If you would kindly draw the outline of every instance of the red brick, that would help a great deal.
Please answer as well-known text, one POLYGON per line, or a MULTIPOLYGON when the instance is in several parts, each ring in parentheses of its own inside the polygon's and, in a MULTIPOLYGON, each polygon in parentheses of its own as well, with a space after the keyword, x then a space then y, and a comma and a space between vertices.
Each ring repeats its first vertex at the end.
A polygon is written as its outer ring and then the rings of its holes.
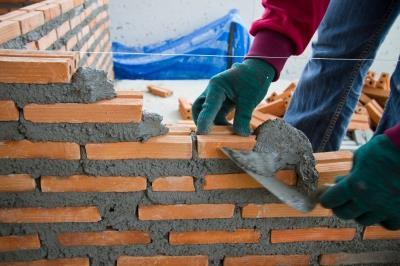
POLYGON ((17 37, 21 35, 21 30, 19 24, 19 22, 15 21, 2 21, 4 22, 0 22, 0 44, 4 43, 17 37))
POLYGON ((140 257, 120 256, 117 262, 117 266, 129 266, 133 265, 148 266, 203 266, 208 266, 208 256, 164 256, 144 257, 140 257))
POLYGON ((78 26, 81 22, 81 17, 79 16, 75 16, 74 18, 70 19, 70 28, 73 29, 78 26))
POLYGON ((10 12, 9 12, 0 16, 0 21, 6 21, 13 18, 27 13, 28 12, 27 10, 23 10, 23 8, 17 10, 10 12))
POLYGON ((345 252, 340 253, 326 254, 320 256, 319 263, 321 265, 351 265, 368 264, 381 265, 391 263, 396 263, 400 262, 400 253, 397 251, 375 251, 377 252, 370 251, 372 252, 354 253, 343 253, 345 252))
POLYGON ((36 186, 36 182, 35 181, 30 175, 25 175, 19 174, 17 175, 6 175, 0 176, 0 192, 20 192, 35 191, 36 186))
POLYGON ((317 164, 333 163, 340 162, 346 162, 350 161, 351 162, 353 157, 353 153, 349 151, 334 151, 332 152, 328 152, 314 153, 314 156, 317 164))
POLYGON ((45 50, 51 46, 52 44, 56 42, 58 38, 57 37, 57 33, 55 29, 51 31, 45 36, 44 36, 40 39, 36 41, 36 44, 39 50, 45 50))
POLYGON ((144 97, 144 92, 142 91, 128 91, 118 90, 120 91, 116 91, 117 97, 120 98, 124 98, 139 99, 143 99, 144 97))
POLYGON ((368 226, 370 227, 366 227, 363 235, 363 239, 366 240, 379 240, 377 239, 393 240, 400 239, 400 230, 388 230, 380 226, 368 226))
POLYGON ((69 51, 71 51, 76 45, 78 41, 77 36, 73 35, 75 36, 73 36, 67 41, 66 45, 66 49, 69 51))
MULTIPOLYGON (((203 186, 203 190, 211 190, 234 189, 254 189, 263 188, 263 186, 258 183, 254 178, 245 173, 239 173, 237 174, 229 174, 205 175, 205 181, 203 186)), ((295 172, 291 170, 282 170, 277 172, 277 178, 283 182, 289 185, 295 185, 297 182, 297 176, 295 172)))
POLYGON ((244 265, 259 266, 276 266, 285 265, 302 266, 306 266, 310 265, 310 256, 306 255, 250 255, 246 256, 238 257, 225 257, 223 266, 240 266, 244 265))
POLYGON ((162 177, 155 179, 152 183, 152 187, 153 191, 159 191, 178 192, 194 192, 195 190, 194 184, 193 181, 193 177, 189 176, 170 176, 166 177, 162 177))
POLYGON ((53 20, 61 14, 61 10, 59 5, 55 4, 46 4, 48 5, 41 6, 36 8, 35 10, 43 12, 44 16, 45 22, 49 22, 49 21, 53 20))
POLYGON ((318 183, 319 185, 326 184, 330 184, 334 183, 337 176, 346 175, 349 173, 352 167, 352 161, 343 161, 345 162, 325 163, 318 164, 317 163, 316 168, 319 173, 319 179, 318 183))
POLYGON ((12 235, 14 236, 0 236, 0 252, 8 252, 22 250, 33 250, 40 249, 41 246, 38 234, 34 234, 32 235, 18 236, 12 235))
POLYGON ((74 8, 74 0, 58 0, 57 3, 59 3, 62 13, 65 13, 74 8))
POLYGON ((173 93, 173 91, 168 89, 159 87, 154 85, 151 85, 147 86, 149 92, 154 95, 161 97, 168 97, 172 95, 173 93))
POLYGON ((242 218, 272 218, 295 217, 328 217, 332 216, 332 210, 323 208, 321 206, 317 206, 313 211, 307 213, 298 211, 290 207, 285 204, 275 203, 268 204, 249 204, 243 207, 242 212, 242 218))
POLYGON ((70 31, 70 26, 69 21, 65 21, 64 23, 59 26, 56 30, 58 38, 59 38, 63 37, 66 33, 70 31))
POLYGON ((277 230, 271 230, 271 243, 285 243, 296 242, 319 241, 349 241, 354 239, 356 231, 356 229, 352 228, 330 228, 321 227, 317 228, 307 228, 299 229, 277 230))
POLYGON ((250 150, 254 148, 256 142, 255 140, 255 136, 246 137, 238 136, 204 135, 197 135, 198 145, 198 152, 199 158, 206 159, 216 159, 218 158, 223 159, 227 158, 220 149, 222 147, 226 147, 236 149, 250 150))
POLYGON ((89 160, 111 160, 134 159, 142 159, 146 158, 151 159, 190 159, 192 156, 192 142, 190 136, 174 136, 168 135, 166 136, 161 136, 152 138, 148 141, 143 143, 139 142, 125 142, 113 143, 91 144, 86 144, 86 151, 89 160))
POLYGON ((0 209, 0 223, 53 223, 76 222, 97 222, 101 220, 100 214, 97 208, 89 206, 87 207, 71 207, 49 208, 22 208, 4 209, 0 209))
POLYGON ((18 121, 19 119, 19 112, 14 102, 10 100, 0 100, 0 121, 18 121))
POLYGON ((43 192, 130 192, 141 191, 145 190, 147 185, 147 181, 145 177, 132 177, 112 176, 108 177, 102 176, 98 177, 90 176, 82 176, 76 175, 74 176, 66 177, 44 176, 41 179, 41 188, 43 192))
POLYGON ((195 204, 191 205, 181 204, 175 205, 143 205, 139 206, 138 216, 140 220, 175 220, 198 219, 217 219, 232 218, 233 216, 235 205, 231 204, 195 204))
POLYGON ((25 34, 44 24, 45 22, 43 13, 39 11, 33 11, 28 13, 17 16, 10 19, 8 20, 13 21, 18 21, 20 25, 21 33, 25 34))
POLYGON ((192 245, 203 244, 207 245, 214 244, 229 244, 252 243, 258 243, 260 239, 261 235, 260 231, 252 229, 239 229, 235 231, 203 231, 181 232, 170 232, 169 237, 169 243, 172 245, 192 245))
POLYGON ((137 231, 102 231, 100 232, 70 232, 62 233, 58 235, 58 241, 61 245, 66 247, 81 246, 116 246, 146 244, 148 244, 152 241, 148 233, 137 231))
POLYGON ((78 144, 73 143, 51 142, 31 142, 27 140, 22 140, 20 141, 14 141, 0 142, 0 158, 25 159, 49 159, 72 160, 80 160, 80 149, 78 144))
POLYGON ((24 116, 26 120, 37 123, 121 123, 140 122, 142 117, 142 109, 143 101, 139 99, 125 99, 116 98, 109 100, 105 100, 94 103, 87 104, 71 103, 43 104, 29 104, 24 107, 24 116))
POLYGON ((89 259, 87 258, 68 258, 66 259, 42 260, 27 261, 11 262, 0 262, 0 266, 62 266, 89 266, 90 264, 89 259))

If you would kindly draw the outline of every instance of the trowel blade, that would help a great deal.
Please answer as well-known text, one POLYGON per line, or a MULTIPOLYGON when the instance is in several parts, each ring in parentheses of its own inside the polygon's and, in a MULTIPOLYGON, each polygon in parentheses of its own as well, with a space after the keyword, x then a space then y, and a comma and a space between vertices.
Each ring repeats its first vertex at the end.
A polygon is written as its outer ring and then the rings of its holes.
POLYGON ((275 177, 275 172, 280 169, 274 169, 276 156, 274 154, 260 153, 252 151, 238 151, 224 147, 220 149, 239 167, 243 170, 284 203, 301 212, 308 212, 314 209, 317 202, 311 198, 301 193, 295 189, 283 183, 275 177))

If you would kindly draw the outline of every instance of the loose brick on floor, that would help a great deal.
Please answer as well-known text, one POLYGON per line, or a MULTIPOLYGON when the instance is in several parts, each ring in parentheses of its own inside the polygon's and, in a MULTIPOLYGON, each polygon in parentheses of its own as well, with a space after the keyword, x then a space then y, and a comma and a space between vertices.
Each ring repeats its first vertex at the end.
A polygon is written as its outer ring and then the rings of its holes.
POLYGON ((235 257, 225 257, 223 266, 242 266, 246 265, 257 266, 271 266, 288 265, 305 266, 310 265, 310 256, 306 255, 247 255, 249 256, 235 257))
POLYGON ((18 174, 16 175, 0 175, 0 192, 20 192, 35 191, 36 185, 36 183, 34 179, 29 175, 18 174))
POLYGON ((353 155, 353 153, 349 151, 335 151, 331 152, 328 152, 314 153, 314 156, 317 164, 333 163, 340 162, 345 162, 352 161, 353 155))
POLYGON ((150 85, 148 86, 147 87, 149 92, 154 95, 162 97, 168 97, 172 95, 173 93, 174 92, 168 89, 164 88, 162 88, 154 85, 150 85))
POLYGON ((22 208, 0 209, 0 223, 52 223, 75 222, 97 222, 101 220, 101 216, 97 207, 87 206, 89 207, 71 207, 49 208, 22 208))
POLYGON ((366 240, 377 240, 381 239, 390 240, 400 239, 400 230, 388 230, 380 226, 370 226, 366 227, 363 235, 363 239, 366 240))
POLYGON ((23 34, 25 34, 44 24, 45 22, 43 13, 39 11, 33 11, 31 12, 25 13, 9 19, 11 21, 18 21, 20 25, 22 35, 23 34))
POLYGON ((246 137, 238 136, 204 135, 197 135, 198 145, 198 152, 199 158, 206 159, 216 159, 218 158, 227 159, 227 158, 220 149, 221 147, 225 147, 242 150, 250 150, 254 148, 256 142, 255 140, 255 136, 246 137))
MULTIPOLYGON (((204 181, 203 190, 212 190, 235 189, 254 189, 263 188, 263 186, 258 183, 254 178, 245 173, 238 173, 236 174, 227 174, 205 175, 204 181)), ((292 170, 281 170, 277 172, 276 177, 281 181, 289 185, 296 185, 297 181, 297 177, 296 173, 292 170)))
POLYGON ((48 159, 71 160, 80 160, 80 150, 79 145, 74 143, 52 142, 33 142, 26 140, 22 140, 20 141, 12 141, 0 142, 0 158, 7 159, 48 159))
POLYGON ((143 100, 137 99, 115 98, 110 100, 105 100, 90 104, 68 103, 44 104, 29 104, 24 107, 24 116, 26 120, 36 123, 127 123, 131 122, 136 123, 141 122, 143 100))
POLYGON ((162 256, 144 257, 122 256, 117 259, 117 266, 130 266, 134 265, 149 266, 178 266, 176 265, 183 266, 208 266, 208 256, 162 256))
POLYGON ((295 242, 318 241, 350 241, 355 237, 356 229, 352 228, 331 228, 319 227, 317 228, 289 229, 287 230, 277 230, 273 229, 271 232, 271 243, 286 243, 295 242))
POLYGON ((69 83, 72 75, 72 62, 66 58, 43 58, 21 57, 6 57, 0 56, 0 73, 0 82, 7 83, 26 83, 37 84, 60 83, 69 83))
POLYGON ((258 243, 260 239, 261 235, 260 231, 252 229, 239 229, 235 231, 203 231, 181 232, 169 232, 169 243, 172 245, 194 245, 201 244, 205 245, 218 244, 229 244, 252 243, 258 243))
POLYGON ((152 183, 152 189, 153 191, 162 192, 194 192, 195 190, 194 184, 193 181, 193 177, 189 176, 166 176, 168 177, 164 177, 156 178, 152 183))
POLYGON ((242 212, 242 218, 272 218, 295 217, 328 217, 332 216, 332 211, 329 209, 325 209, 318 205, 315 209, 309 212, 301 212, 290 207, 285 204, 275 203, 271 203, 267 204, 249 204, 243 207, 242 212))
POLYGON ((41 260, 28 261, 8 262, 0 262, 0 266, 89 266, 90 262, 88 258, 67 258, 65 259, 41 260))
POLYGON ((233 216, 235 205, 231 204, 194 204, 190 205, 182 204, 178 204, 176 205, 143 205, 139 206, 138 215, 140 220, 175 220, 198 219, 217 219, 232 218, 233 216))
POLYGON ((124 142, 114 143, 92 144, 86 144, 86 151, 89 160, 109 160, 132 159, 142 159, 146 158, 153 159, 190 159, 192 156, 192 141, 190 136, 180 136, 168 135, 166 136, 161 136, 152 138, 148 141, 143 143, 139 142, 124 142))
POLYGON ((4 43, 17 37, 22 34, 21 33, 20 26, 18 21, 4 21, 0 22, 0 44, 4 43))
POLYGON ((0 100, 0 121, 18 121, 19 119, 19 112, 14 102, 10 100, 0 100))
POLYGON ((40 249, 41 245, 40 244, 40 240, 38 234, 34 234, 32 235, 23 235, 19 236, 15 235, 7 236, 0 236, 0 252, 8 252, 22 250, 33 250, 40 249))
POLYGON ((88 176, 77 175, 68 177, 45 176, 41 177, 41 188, 43 192, 130 192, 141 191, 146 190, 147 183, 147 179, 144 177, 134 177, 112 176, 101 176, 97 177, 93 176, 88 176))
POLYGON ((60 245, 67 247, 80 246, 116 246, 145 244, 149 244, 151 241, 150 235, 148 233, 139 231, 103 231, 99 232, 70 232, 60 233, 57 238, 60 245))
POLYGON ((276 116, 281 117, 285 114, 287 105, 288 105, 288 101, 283 99, 274 100, 276 101, 261 104, 261 105, 256 108, 256 111, 261 111, 259 112, 271 114, 276 116))
POLYGON ((324 254, 320 256, 319 260, 319 264, 323 266, 328 265, 358 265, 362 264, 363 265, 368 264, 381 265, 391 263, 400 263, 400 254, 397 249, 397 251, 382 251, 355 253, 345 253, 345 252, 329 254, 324 254))

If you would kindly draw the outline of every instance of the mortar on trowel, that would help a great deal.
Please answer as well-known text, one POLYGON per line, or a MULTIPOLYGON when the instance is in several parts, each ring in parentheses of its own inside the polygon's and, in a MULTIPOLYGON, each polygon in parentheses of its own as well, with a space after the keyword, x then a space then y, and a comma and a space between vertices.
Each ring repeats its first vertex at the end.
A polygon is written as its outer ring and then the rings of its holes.
POLYGON ((314 209, 319 200, 319 195, 329 187, 326 186, 317 191, 318 172, 315 167, 315 161, 311 144, 306 136, 300 131, 291 126, 280 119, 266 121, 256 129, 257 140, 255 148, 251 151, 235 150, 225 147, 221 149, 237 166, 254 178, 269 191, 279 199, 291 207, 303 212, 308 212, 314 209), (290 187, 276 178, 276 172, 283 169, 294 169, 299 177, 297 187, 290 187))

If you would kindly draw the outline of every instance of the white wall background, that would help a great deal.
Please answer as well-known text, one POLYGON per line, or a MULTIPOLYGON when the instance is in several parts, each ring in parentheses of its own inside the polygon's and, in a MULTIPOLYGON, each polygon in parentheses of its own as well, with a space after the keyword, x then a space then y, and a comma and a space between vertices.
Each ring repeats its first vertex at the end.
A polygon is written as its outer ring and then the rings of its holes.
MULTIPOLYGON (((252 21, 260 17, 262 13, 263 9, 261 5, 261 0, 149 0, 110 0, 110 10, 112 39, 133 46, 150 44, 183 35, 191 32, 195 29, 225 15, 231 9, 235 8, 239 10, 244 24, 249 27, 252 21)), ((395 67, 400 51, 400 18, 398 18, 381 48, 376 58, 394 60, 389 62, 376 60, 372 68, 379 72, 385 71, 391 73, 395 67)), ((309 47, 299 58, 293 57, 289 60, 284 69, 281 76, 282 78, 291 80, 299 78, 306 62, 311 53, 309 47)))

